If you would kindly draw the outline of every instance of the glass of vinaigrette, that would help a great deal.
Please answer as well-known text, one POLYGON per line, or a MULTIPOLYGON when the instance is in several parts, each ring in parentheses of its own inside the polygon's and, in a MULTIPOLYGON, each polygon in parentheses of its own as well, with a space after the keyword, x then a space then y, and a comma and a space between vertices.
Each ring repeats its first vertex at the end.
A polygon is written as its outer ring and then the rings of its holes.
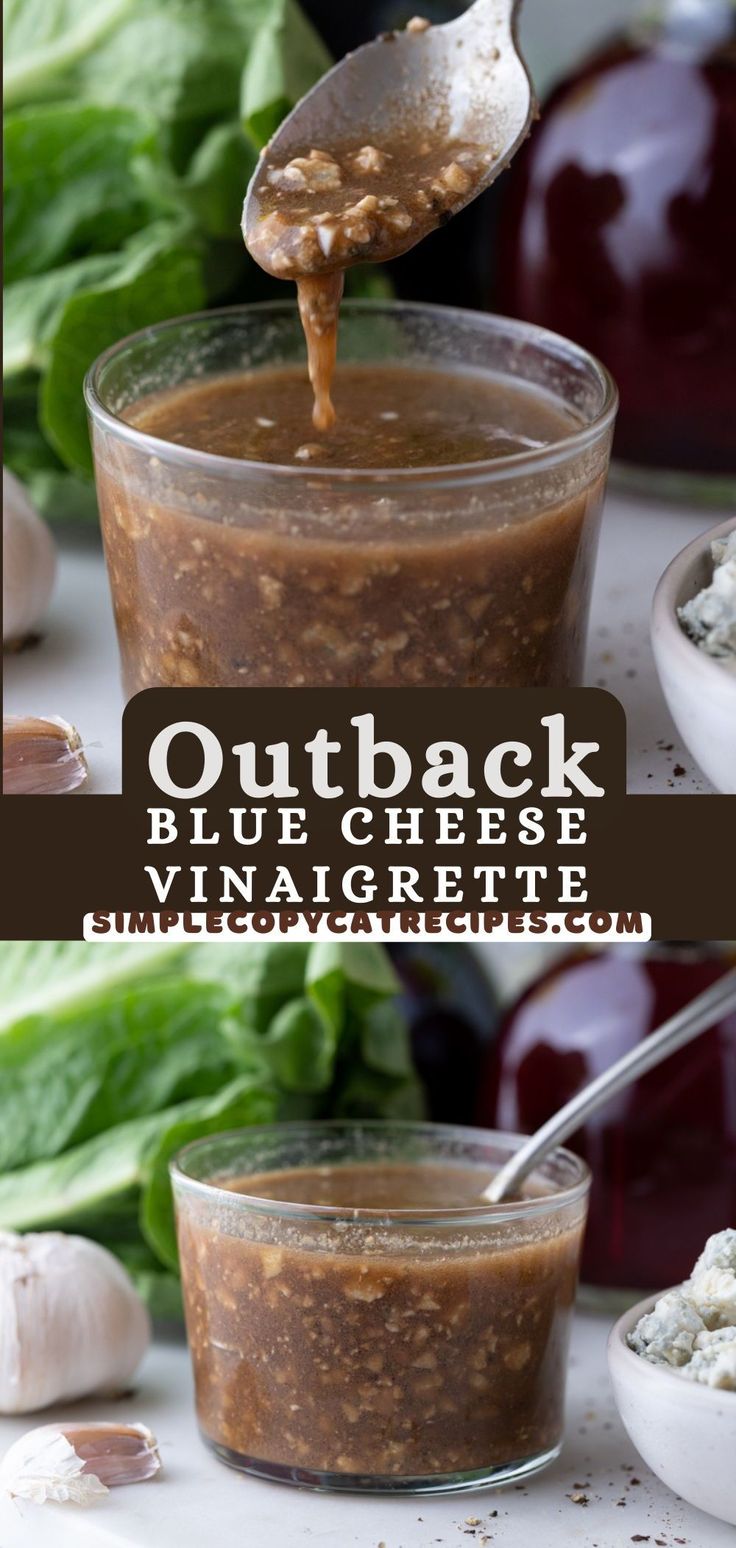
POLYGON ((274 1480, 318 1488, 389 1492, 455 1491, 522 1477, 554 1459, 561 1445, 568 1341, 590 1178, 585 1162, 560 1149, 529 1180, 517 1201, 489 1205, 482 1190, 520 1142, 515 1136, 438 1124, 342 1121, 268 1125, 199 1140, 184 1149, 172 1165, 184 1297, 200 1427, 205 1442, 230 1466, 274 1480))
POLYGON ((296 306, 272 302, 172 320, 126 339, 99 357, 86 382, 103 534, 127 695, 154 686, 567 686, 580 680, 591 583, 616 404, 615 384, 594 358, 562 338, 524 323, 472 312, 403 303, 347 302, 341 310, 339 360, 333 387, 338 423, 324 434, 313 429, 302 331, 296 306))

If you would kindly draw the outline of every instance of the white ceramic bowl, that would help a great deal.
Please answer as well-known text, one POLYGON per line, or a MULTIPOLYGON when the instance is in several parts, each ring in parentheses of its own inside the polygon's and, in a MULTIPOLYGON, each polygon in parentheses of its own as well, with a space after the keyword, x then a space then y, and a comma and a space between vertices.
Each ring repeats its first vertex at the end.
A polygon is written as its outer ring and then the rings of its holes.
POLYGON ((683 631, 676 610, 711 582, 713 570, 710 546, 713 539, 726 536, 736 525, 732 518, 698 537, 679 553, 664 572, 654 594, 651 631, 654 656, 663 692, 674 721, 691 754, 717 790, 724 794, 736 794, 736 676, 698 648, 683 631))
POLYGON ((736 1394, 688 1381, 667 1367, 652 1365, 627 1346, 626 1337, 641 1317, 651 1310, 660 1295, 654 1295, 627 1311, 614 1326, 608 1339, 608 1361, 616 1402, 626 1430, 645 1463, 672 1491, 689 1503, 727 1523, 736 1525, 736 1394))

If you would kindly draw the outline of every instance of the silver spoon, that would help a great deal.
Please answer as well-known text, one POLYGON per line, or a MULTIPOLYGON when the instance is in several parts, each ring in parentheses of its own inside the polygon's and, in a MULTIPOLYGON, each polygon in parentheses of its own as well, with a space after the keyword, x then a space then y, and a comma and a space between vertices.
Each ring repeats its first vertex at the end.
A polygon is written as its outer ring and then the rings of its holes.
POLYGON ((613 1096, 713 1025, 718 1018, 736 1009, 736 967, 728 972, 669 1019, 664 1024, 586 1086, 539 1129, 498 1172, 482 1196, 493 1204, 502 1202, 515 1192, 530 1172, 587 1119, 613 1096))
MULTIPOLYGON (((455 211, 482 192, 506 166, 527 133, 536 109, 530 80, 517 46, 516 21, 520 0, 478 0, 453 22, 384 35, 348 55, 323 77, 284 120, 261 157, 248 190, 243 213, 243 233, 248 247, 261 211, 261 194, 266 192, 269 165, 283 165, 312 146, 325 149, 345 143, 383 145, 404 138, 409 127, 412 136, 471 142, 493 152, 493 159, 464 199, 456 202, 455 211)), ((418 238, 410 235, 396 246, 393 257, 411 247, 418 238)))

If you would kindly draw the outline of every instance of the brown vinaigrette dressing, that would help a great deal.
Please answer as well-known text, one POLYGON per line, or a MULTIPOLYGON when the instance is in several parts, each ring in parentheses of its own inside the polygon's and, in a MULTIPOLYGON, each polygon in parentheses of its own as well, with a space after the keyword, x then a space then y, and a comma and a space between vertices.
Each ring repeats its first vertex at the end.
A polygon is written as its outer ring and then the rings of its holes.
POLYGON ((196 381, 144 399, 125 411, 135 427, 164 441, 250 463, 303 469, 303 477, 268 482, 175 467, 154 449, 142 467, 136 450, 123 444, 107 459, 97 446, 97 482, 127 693, 154 686, 563 686, 579 678, 587 609, 585 580, 595 539, 603 476, 572 489, 565 470, 544 475, 544 502, 511 483, 501 522, 492 487, 470 480, 446 489, 439 478, 413 491, 389 478, 370 487, 310 477, 312 466, 363 471, 473 465, 556 443, 579 427, 554 398, 510 380, 477 372, 379 364, 338 367, 334 386, 339 420, 317 445, 309 428, 310 384, 302 367, 281 367, 196 381))
MULTIPOLYGON (((487 1205, 483 1195, 494 1174, 489 1170, 448 1164, 384 1162, 355 1163, 257 1173, 238 1178, 215 1179, 216 1184, 234 1192, 260 1198, 351 1210, 406 1211, 472 1209, 487 1205)), ((521 1193, 524 1198, 543 1197, 553 1190, 536 1183, 526 1183, 521 1193)))
POLYGON ((330 390, 337 349, 337 332, 345 269, 356 263, 392 260, 424 237, 465 203, 494 158, 479 145, 451 140, 439 130, 433 140, 406 129, 385 144, 306 147, 282 166, 264 151, 265 176, 259 186, 257 223, 249 233, 249 250, 264 269, 280 278, 295 279, 308 350, 310 378, 314 389, 313 424, 320 433, 330 430, 335 419, 330 390))
POLYGON ((569 1317, 575 1292, 584 1207, 485 1227, 476 1214, 490 1173, 481 1167, 367 1162, 229 1178, 226 1189, 261 1198, 341 1207, 343 1224, 291 1214, 233 1210, 193 1196, 179 1201, 178 1222, 188 1333, 194 1364, 199 1421, 205 1435, 225 1456, 275 1476, 346 1475, 358 1478, 427 1478, 485 1471, 551 1453, 560 1441, 569 1317), (386 1210, 430 1211, 424 1222, 385 1219, 386 1210), (465 1211, 431 1228, 431 1211, 465 1211), (366 1207, 374 1213, 349 1218, 366 1207))
POLYGON ((312 418, 315 429, 324 433, 334 427, 336 416, 331 394, 337 356, 339 309, 344 287, 344 273, 340 271, 336 274, 324 276, 303 276, 297 282, 298 305, 307 344, 309 377, 314 395, 312 418))
POLYGON ((300 367, 285 367, 206 379, 143 400, 126 413, 131 422, 150 435, 222 456, 285 466, 307 460, 326 467, 365 469, 405 469, 474 463, 546 446, 576 431, 580 423, 553 397, 508 380, 479 372, 377 364, 338 367, 334 392, 340 415, 332 434, 319 444, 306 443, 312 455, 304 457, 304 435, 309 413, 309 383, 300 367))

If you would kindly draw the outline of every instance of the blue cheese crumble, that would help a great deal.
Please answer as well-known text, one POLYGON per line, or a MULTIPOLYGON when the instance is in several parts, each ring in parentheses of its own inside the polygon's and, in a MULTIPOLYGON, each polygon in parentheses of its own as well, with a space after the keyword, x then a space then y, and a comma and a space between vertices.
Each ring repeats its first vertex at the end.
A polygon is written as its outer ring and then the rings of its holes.
POLYGON ((668 1366, 684 1378, 717 1388, 736 1392, 736 1229, 727 1229, 709 1238, 688 1279, 682 1286, 660 1297, 652 1311, 642 1317, 627 1339, 630 1349, 652 1364, 668 1366))
POLYGON ((736 526, 726 537, 714 541, 711 545, 714 568, 712 583, 677 610, 683 628, 693 642, 704 652, 720 662, 725 669, 736 674, 736 526))

